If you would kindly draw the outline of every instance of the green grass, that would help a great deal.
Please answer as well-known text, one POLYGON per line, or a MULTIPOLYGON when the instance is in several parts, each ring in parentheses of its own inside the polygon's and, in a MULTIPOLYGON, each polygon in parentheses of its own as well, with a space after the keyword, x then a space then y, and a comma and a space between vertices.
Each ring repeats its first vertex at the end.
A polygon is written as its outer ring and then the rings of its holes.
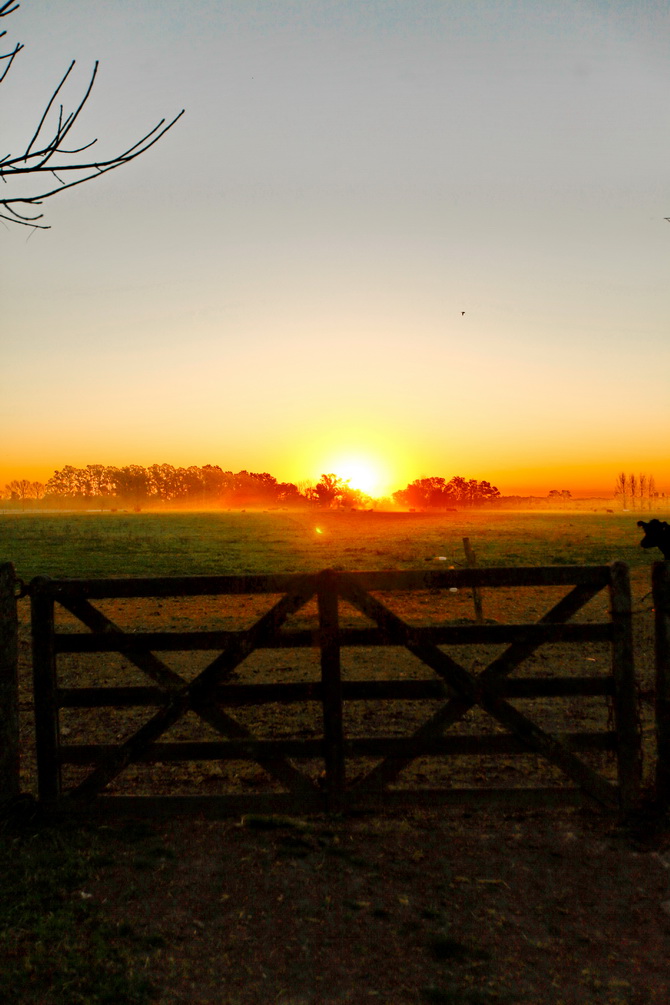
POLYGON ((104 921, 101 909, 87 890, 87 883, 97 870, 113 859, 122 830, 116 834, 70 823, 50 824, 26 821, 12 828, 5 822, 0 834, 0 985, 10 996, 5 1000, 26 1005, 80 1005, 103 1005, 122 1002, 132 1005, 143 1005, 153 1000, 151 985, 135 962, 147 957, 152 948, 142 937, 137 937, 130 926, 114 926, 104 921))
POLYGON ((619 559, 634 567, 649 566, 661 553, 642 551, 636 514, 583 513, 568 510, 562 513, 518 513, 506 511, 461 512, 439 517, 400 517, 322 512, 274 513, 251 512, 136 514, 13 514, 0 516, 0 561, 13 561, 18 575, 27 580, 36 575, 83 577, 114 576, 154 576, 315 571, 329 566, 348 570, 425 568, 426 560, 445 555, 447 565, 464 565, 463 537, 469 537, 479 564, 497 566, 571 564, 602 564, 619 559))

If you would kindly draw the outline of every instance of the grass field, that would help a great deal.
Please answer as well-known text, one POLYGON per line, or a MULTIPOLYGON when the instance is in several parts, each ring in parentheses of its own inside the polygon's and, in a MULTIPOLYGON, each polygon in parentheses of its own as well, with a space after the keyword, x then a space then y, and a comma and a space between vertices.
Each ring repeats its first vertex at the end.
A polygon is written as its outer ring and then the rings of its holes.
POLYGON ((568 511, 553 513, 474 511, 440 515, 295 512, 255 512, 136 514, 0 514, 0 561, 12 561, 23 580, 38 575, 77 577, 263 573, 313 571, 328 567, 351 570, 424 568, 424 562, 444 556, 448 565, 465 565, 462 538, 469 537, 480 566, 508 566, 567 564, 603 564, 622 559, 635 569, 647 566, 661 554, 642 551, 636 513, 609 514, 568 511))

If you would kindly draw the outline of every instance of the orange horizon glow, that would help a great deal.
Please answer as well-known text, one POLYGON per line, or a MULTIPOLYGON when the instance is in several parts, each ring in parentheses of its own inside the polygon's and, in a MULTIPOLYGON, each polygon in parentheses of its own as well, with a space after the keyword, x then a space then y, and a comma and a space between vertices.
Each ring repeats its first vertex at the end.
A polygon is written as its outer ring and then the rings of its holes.
MULTIPOLYGON (((390 451, 385 452, 348 446, 342 449, 315 450, 290 464, 251 463, 219 464, 222 469, 235 472, 243 470, 259 472, 267 471, 279 481, 293 482, 299 486, 316 483, 323 474, 334 474, 373 500, 390 499, 394 492, 404 488, 416 479, 432 476, 444 477, 448 481, 454 476, 490 481, 505 498, 514 496, 544 498, 554 489, 570 491, 573 499, 613 498, 616 475, 620 472, 654 475, 658 495, 670 495, 669 462, 641 464, 584 464, 571 466, 565 463, 554 467, 535 467, 472 470, 463 464, 434 464, 428 459, 420 465, 412 466, 409 453, 400 459, 390 451)), ((12 481, 25 479, 46 484, 56 470, 60 470, 68 464, 83 468, 88 464, 103 463, 120 467, 136 463, 148 468, 155 463, 169 463, 176 467, 203 466, 208 463, 218 464, 216 457, 197 460, 189 458, 151 460, 144 462, 122 456, 102 461, 97 458, 80 459, 71 456, 62 463, 0 463, 0 489, 12 481)))

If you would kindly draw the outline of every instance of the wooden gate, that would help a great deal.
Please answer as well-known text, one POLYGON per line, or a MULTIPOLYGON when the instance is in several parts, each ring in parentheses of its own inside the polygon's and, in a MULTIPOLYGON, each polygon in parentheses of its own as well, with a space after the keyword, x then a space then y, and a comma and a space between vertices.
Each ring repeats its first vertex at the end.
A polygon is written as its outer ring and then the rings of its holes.
POLYGON ((554 804, 587 800, 611 809, 632 807, 638 798, 640 779, 640 745, 631 638, 631 605, 627 566, 616 562, 610 566, 582 567, 462 569, 440 571, 347 573, 328 570, 310 575, 82 580, 33 579, 31 585, 35 705, 39 799, 57 809, 110 809, 124 812, 193 811, 216 815, 256 812, 313 812, 400 805, 493 801, 554 804), (106 598, 217 597, 268 594, 271 606, 251 627, 235 631, 131 632, 122 630, 92 602, 106 598), (453 624, 446 621, 418 627, 392 610, 392 596, 399 591, 442 591, 447 611, 449 590, 569 586, 569 590, 534 623, 453 624), (108 787, 131 765, 190 760, 223 762, 235 759, 256 762, 273 781, 273 790, 250 794, 125 796, 109 794, 108 787), (567 785, 525 787, 402 787, 399 780, 404 769, 419 757, 478 755, 512 755, 533 752, 559 770, 567 785), (598 732, 551 732, 520 711, 514 699, 598 696, 612 704, 614 726, 598 732), (318 738, 260 739, 232 714, 240 706, 317 701, 322 705, 322 732, 318 738), (68 744, 59 732, 59 709, 100 709, 105 707, 153 709, 125 741, 113 744, 68 744), (344 710, 347 702, 428 701, 431 714, 406 736, 346 735, 344 710), (149 679, 142 687, 63 687, 58 680, 60 654, 118 652, 149 679), (542 645, 581 646, 591 642, 607 643, 612 658, 608 675, 511 676, 542 645), (235 671, 257 649, 314 649, 320 670, 311 681, 236 684, 235 671), (433 672, 424 679, 352 680, 342 673, 342 653, 352 647, 402 647, 433 672), (191 712, 214 729, 220 738, 203 742, 165 742, 164 733, 191 712), (188 681, 156 653, 216 650, 217 656, 188 681), (469 645, 505 646, 479 673, 469 670, 445 650, 469 645), (496 728, 484 736, 449 733, 474 708, 484 711, 496 728), (574 622, 570 620, 602 590, 610 591, 607 620, 574 622), (580 750, 611 750, 616 759, 616 780, 609 779, 578 755, 580 750), (56 628, 56 604, 65 609, 89 630, 70 632, 56 628), (62 784, 61 767, 67 765, 91 765, 89 772, 69 788, 62 784), (308 627, 291 627, 291 618, 316 598, 316 613, 308 627), (364 626, 340 623, 343 606, 363 616, 364 626), (346 771, 353 759, 366 766, 352 781, 346 771), (320 771, 304 768, 319 761, 320 771))

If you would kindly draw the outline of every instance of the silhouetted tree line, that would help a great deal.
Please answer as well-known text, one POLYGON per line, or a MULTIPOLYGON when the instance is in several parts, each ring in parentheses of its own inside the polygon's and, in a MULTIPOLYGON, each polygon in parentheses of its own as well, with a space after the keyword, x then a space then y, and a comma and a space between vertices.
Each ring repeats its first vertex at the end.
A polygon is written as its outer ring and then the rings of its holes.
MULTIPOLYGON (((349 485, 348 481, 333 473, 322 474, 317 483, 302 483, 300 487, 290 482, 280 482, 267 472, 227 471, 216 465, 176 467, 169 464, 114 466, 95 464, 80 468, 68 465, 55 472, 45 485, 24 479, 12 481, 5 486, 5 496, 15 501, 42 500, 56 504, 75 503, 112 508, 116 505, 133 506, 169 505, 202 508, 217 506, 234 508, 263 507, 317 506, 323 508, 367 508, 374 502, 372 498, 349 485)), ((448 481, 441 477, 418 479, 392 495, 396 504, 407 509, 434 510, 481 505, 500 498, 500 492, 487 481, 466 480, 458 476, 448 481)))
POLYGON ((5 487, 5 492, 11 499, 16 500, 24 501, 28 499, 34 499, 38 500, 43 498, 45 493, 45 485, 37 481, 32 482, 27 479, 21 479, 9 482, 5 487))
POLYGON ((654 476, 642 473, 637 475, 620 472, 617 476, 615 482, 615 496, 621 499, 623 509, 647 509, 651 510, 659 494, 657 490, 654 476))
POLYGON ((467 480, 459 475, 447 482, 443 477, 430 477, 415 480, 404 489, 394 493, 393 497, 398 505, 412 509, 446 509, 477 506, 488 503, 500 498, 500 491, 487 481, 467 480))
POLYGON ((249 472, 245 470, 235 473, 227 471, 216 465, 178 467, 168 464, 156 464, 149 467, 130 465, 119 467, 103 465, 88 465, 81 469, 68 465, 54 473, 45 486, 46 498, 91 500, 119 500, 138 506, 155 503, 187 504, 193 506, 224 504, 237 507, 249 505, 285 505, 299 502, 303 497, 295 484, 277 481, 271 474, 249 472))

